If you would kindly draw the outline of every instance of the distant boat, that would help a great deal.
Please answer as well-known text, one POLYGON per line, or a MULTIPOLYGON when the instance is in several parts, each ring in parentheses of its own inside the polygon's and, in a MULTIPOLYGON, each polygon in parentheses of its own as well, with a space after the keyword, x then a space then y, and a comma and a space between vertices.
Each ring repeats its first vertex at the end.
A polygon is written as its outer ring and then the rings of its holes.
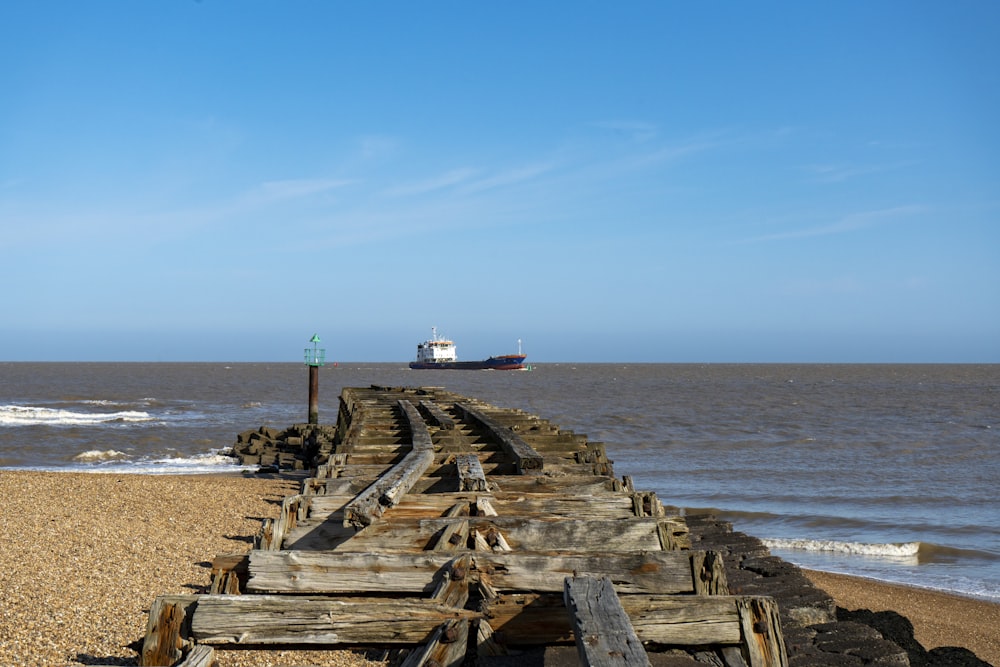
POLYGON ((455 342, 439 337, 436 331, 436 327, 432 327, 432 338, 417 345, 417 358, 408 365, 412 369, 446 369, 469 370, 519 370, 524 368, 524 362, 526 355, 521 353, 520 346, 521 341, 518 339, 518 353, 498 356, 493 356, 481 361, 458 361, 455 342))

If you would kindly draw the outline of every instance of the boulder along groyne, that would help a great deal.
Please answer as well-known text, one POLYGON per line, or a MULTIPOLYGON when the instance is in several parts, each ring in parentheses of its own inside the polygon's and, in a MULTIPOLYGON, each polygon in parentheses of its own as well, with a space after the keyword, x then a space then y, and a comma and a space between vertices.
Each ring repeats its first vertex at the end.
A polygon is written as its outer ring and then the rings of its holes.
POLYGON ((796 566, 772 555, 761 542, 711 515, 685 512, 649 491, 637 490, 628 475, 617 479, 605 445, 517 409, 500 408, 438 387, 372 387, 343 389, 336 424, 300 424, 281 429, 263 427, 239 434, 232 453, 261 472, 298 474, 301 493, 285 498, 278 518, 264 521, 252 552, 215 558, 210 594, 160 596, 151 607, 140 665, 213 665, 216 648, 377 648, 398 665, 714 665, 728 667, 985 664, 963 649, 923 651, 905 618, 890 613, 866 614, 838 609, 829 595, 811 584, 796 566))

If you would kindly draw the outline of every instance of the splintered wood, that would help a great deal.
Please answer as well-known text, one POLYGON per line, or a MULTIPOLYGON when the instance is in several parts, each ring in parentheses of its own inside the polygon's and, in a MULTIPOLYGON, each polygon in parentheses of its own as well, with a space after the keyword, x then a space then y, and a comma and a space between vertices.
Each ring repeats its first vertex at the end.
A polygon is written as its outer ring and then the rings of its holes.
POLYGON ((161 666, 211 664, 213 647, 392 648, 398 663, 409 665, 489 664, 500 657, 550 646, 577 646, 581 665, 649 664, 649 654, 687 651, 728 667, 782 667, 788 665, 775 603, 767 597, 729 595, 720 554, 692 550, 685 521, 650 492, 635 491, 630 478, 616 479, 604 446, 518 410, 498 408, 441 388, 344 388, 332 454, 318 463, 298 494, 285 499, 278 519, 264 522, 254 550, 246 555, 222 555, 214 561, 212 594, 159 597, 152 606, 140 664, 161 666))

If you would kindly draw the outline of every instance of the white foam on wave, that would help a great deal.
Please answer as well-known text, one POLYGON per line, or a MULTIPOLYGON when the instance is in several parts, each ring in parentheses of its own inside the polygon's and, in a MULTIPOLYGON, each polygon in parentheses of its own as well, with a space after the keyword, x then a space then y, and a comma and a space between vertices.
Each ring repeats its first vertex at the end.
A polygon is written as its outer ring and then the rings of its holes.
POLYGON ((44 472, 103 473, 118 474, 160 475, 201 474, 228 474, 257 471, 257 466, 243 466, 238 459, 226 453, 231 453, 231 447, 191 456, 133 458, 125 453, 112 450, 93 450, 82 452, 74 457, 72 465, 44 466, 24 466, 10 469, 44 472))
POLYGON ((126 453, 112 449, 107 450, 91 450, 83 452, 73 457, 73 460, 81 462, 95 462, 113 460, 119 460, 128 457, 126 453))
POLYGON ((133 423, 153 421, 154 417, 147 412, 130 410, 111 412, 86 412, 33 406, 3 405, 0 409, 0 426, 23 426, 44 425, 67 426, 85 426, 126 422, 133 423))
POLYGON ((816 552, 830 552, 853 555, 896 558, 917 556, 920 548, 920 542, 878 544, 808 539, 774 539, 766 538, 761 540, 768 548, 775 549, 794 550, 816 552))
POLYGON ((236 458, 226 455, 219 450, 189 457, 167 457, 132 460, 111 460, 87 467, 86 471, 106 473, 148 474, 207 474, 230 473, 257 469, 244 467, 236 458))

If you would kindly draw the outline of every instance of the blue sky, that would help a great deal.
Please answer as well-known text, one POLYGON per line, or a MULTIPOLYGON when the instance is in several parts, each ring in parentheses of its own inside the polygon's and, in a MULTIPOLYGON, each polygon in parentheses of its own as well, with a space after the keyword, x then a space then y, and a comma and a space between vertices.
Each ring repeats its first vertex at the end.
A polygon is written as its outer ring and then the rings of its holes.
POLYGON ((268 1, 40 2, 6 5, 0 27, 0 276, 3 286, 0 358, 10 360, 299 360, 313 333, 320 333, 332 361, 406 361, 433 327, 457 341, 462 359, 511 352, 521 338, 530 361, 719 362, 1000 362, 1000 4, 993 2, 532 3, 268 1))

